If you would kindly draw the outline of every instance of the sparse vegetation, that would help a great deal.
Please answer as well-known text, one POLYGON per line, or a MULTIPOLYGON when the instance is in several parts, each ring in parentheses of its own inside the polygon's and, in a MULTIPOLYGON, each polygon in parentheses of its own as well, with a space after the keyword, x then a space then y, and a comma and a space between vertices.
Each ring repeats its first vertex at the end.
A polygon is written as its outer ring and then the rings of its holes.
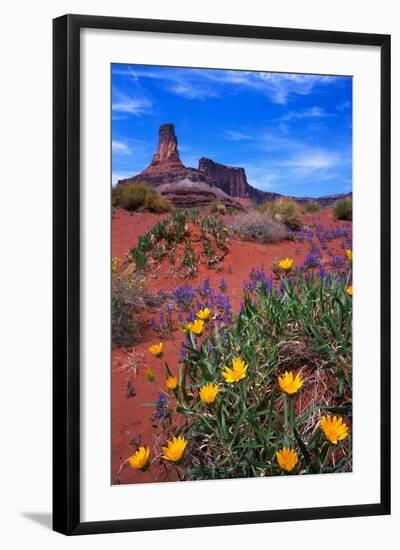
POLYGON ((334 204, 333 209, 333 213, 335 218, 339 220, 352 221, 352 199, 341 199, 334 204))
POLYGON ((306 212, 311 213, 317 212, 320 210, 320 206, 317 202, 313 201, 308 201, 310 202, 305 203, 304 208, 306 212))
POLYGON ((287 197, 283 197, 272 201, 268 201, 261 204, 256 207, 257 210, 262 213, 267 213, 276 221, 284 224, 289 230, 297 230, 301 228, 302 224, 302 215, 300 207, 293 199, 287 197))
POLYGON ((114 258, 113 265, 112 292, 111 314, 112 320, 112 337, 113 345, 120 347, 131 345, 135 340, 139 332, 139 323, 135 317, 134 311, 137 311, 145 305, 145 288, 144 279, 136 274, 128 277, 120 272, 118 263, 114 258))
POLYGON ((151 212, 159 213, 172 211, 172 206, 169 200, 162 197, 156 191, 145 186, 143 183, 138 182, 125 185, 119 185, 114 188, 112 192, 112 207, 119 206, 131 212, 143 208, 151 212))
POLYGON ((224 215, 227 214, 227 209, 225 205, 217 201, 215 201, 211 203, 210 208, 210 212, 216 214, 224 215))
POLYGON ((286 234, 285 228, 279 223, 270 217, 268 213, 264 212, 258 212, 254 211, 238 216, 231 225, 232 232, 243 240, 255 240, 261 243, 273 243, 284 239, 286 234))

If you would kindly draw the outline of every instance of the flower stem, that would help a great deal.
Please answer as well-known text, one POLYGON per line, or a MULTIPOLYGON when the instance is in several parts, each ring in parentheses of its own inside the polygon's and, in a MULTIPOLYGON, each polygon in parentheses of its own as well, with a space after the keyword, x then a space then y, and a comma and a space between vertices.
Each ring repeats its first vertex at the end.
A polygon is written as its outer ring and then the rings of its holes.
POLYGON ((290 432, 290 438, 294 446, 295 443, 294 438, 295 421, 294 406, 294 399, 291 395, 288 399, 289 401, 289 412, 290 432))

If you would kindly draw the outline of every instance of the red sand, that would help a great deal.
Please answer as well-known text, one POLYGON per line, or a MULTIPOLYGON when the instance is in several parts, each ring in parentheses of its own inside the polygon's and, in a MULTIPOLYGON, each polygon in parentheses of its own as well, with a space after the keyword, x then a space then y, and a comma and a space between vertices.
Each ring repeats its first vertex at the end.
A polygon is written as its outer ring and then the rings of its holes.
MULTIPOLYGON (((163 362, 153 357, 148 351, 148 346, 160 340, 150 328, 143 331, 142 340, 129 350, 119 349, 112 351, 112 480, 114 484, 122 483, 150 482, 155 480, 154 473, 158 481, 174 480, 163 467, 151 467, 152 472, 143 473, 121 465, 135 450, 130 444, 131 439, 141 437, 142 444, 152 447, 156 431, 153 427, 150 417, 155 408, 144 407, 143 403, 156 401, 161 390, 165 392, 163 362), (149 382, 143 372, 149 367, 155 372, 157 381, 153 383, 149 382), (126 391, 128 379, 132 381, 136 393, 134 397, 127 398, 126 391), (128 353, 133 353, 135 361, 128 366, 132 356, 128 353)), ((227 285, 227 294, 230 298, 233 310, 238 310, 243 296, 243 283, 248 280, 251 268, 262 269, 269 275, 271 264, 277 260, 288 257, 294 258, 294 265, 300 265, 309 251, 308 243, 285 241, 275 244, 264 245, 254 242, 243 242, 229 238, 229 251, 224 260, 222 271, 217 272, 200 263, 197 278, 185 280, 168 274, 168 263, 165 259, 163 264, 152 270, 147 279, 147 288, 151 293, 161 289, 169 291, 184 284, 197 285, 209 276, 211 288, 218 288, 222 275, 227 285)), ((138 237, 148 231, 162 216, 149 213, 136 213, 132 214, 117 208, 112 223, 112 256, 124 259, 129 250, 136 245, 138 237)), ((351 227, 350 222, 339 222, 333 219, 331 209, 323 209, 319 212, 304 214, 304 226, 311 228, 317 224, 326 228, 351 227)), ((178 360, 178 351, 184 335, 176 330, 173 340, 164 340, 164 357, 173 372, 178 360)), ((342 239, 335 239, 329 243, 329 249, 338 256, 343 256, 342 239)))

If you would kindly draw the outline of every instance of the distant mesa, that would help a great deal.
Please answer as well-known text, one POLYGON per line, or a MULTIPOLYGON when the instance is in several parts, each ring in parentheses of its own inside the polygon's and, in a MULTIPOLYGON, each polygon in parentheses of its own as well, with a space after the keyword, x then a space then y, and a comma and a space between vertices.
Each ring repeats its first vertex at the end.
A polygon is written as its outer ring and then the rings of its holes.
MULTIPOLYGON (((244 168, 223 165, 205 157, 200 158, 198 169, 185 167, 179 158, 178 141, 173 124, 162 124, 159 129, 158 147, 149 166, 139 174, 123 180, 118 180, 118 185, 124 185, 135 182, 142 182, 152 187, 156 187, 161 194, 169 198, 175 206, 182 207, 206 206, 216 200, 228 206, 239 210, 244 208, 233 198, 248 199, 258 202, 273 200, 283 196, 279 194, 262 191, 251 186, 248 182, 244 168)), ((294 199, 300 202, 312 200, 319 202, 323 206, 329 205, 344 195, 331 195, 318 198, 303 197, 294 199)))

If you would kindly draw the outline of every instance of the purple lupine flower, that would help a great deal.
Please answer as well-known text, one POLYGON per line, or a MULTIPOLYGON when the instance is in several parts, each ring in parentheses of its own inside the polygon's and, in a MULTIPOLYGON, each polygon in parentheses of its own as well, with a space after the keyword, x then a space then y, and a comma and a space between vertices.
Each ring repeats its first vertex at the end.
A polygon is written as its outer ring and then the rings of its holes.
POLYGON ((225 281, 224 277, 222 277, 220 283, 219 287, 222 292, 225 292, 227 289, 227 285, 225 281))

